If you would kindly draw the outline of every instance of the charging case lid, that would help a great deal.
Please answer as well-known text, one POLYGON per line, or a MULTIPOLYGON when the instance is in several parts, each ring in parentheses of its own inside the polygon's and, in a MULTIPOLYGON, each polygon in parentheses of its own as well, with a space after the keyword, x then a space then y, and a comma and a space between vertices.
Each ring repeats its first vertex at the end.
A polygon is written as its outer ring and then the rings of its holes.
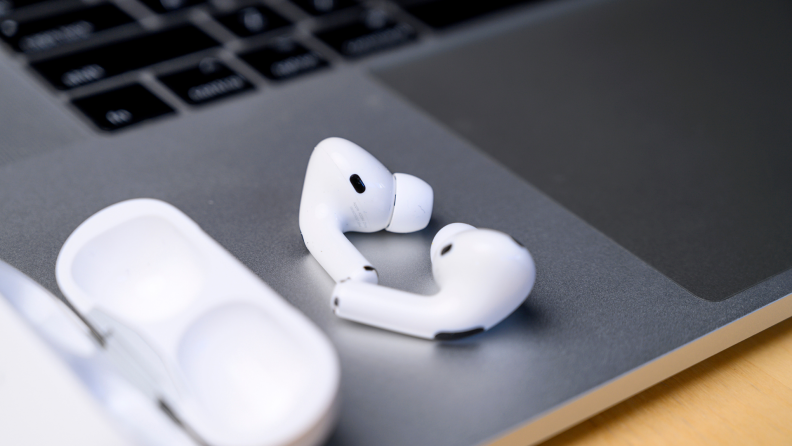
MULTIPOLYGON (((54 360, 60 360, 65 366, 60 372, 72 372, 83 385, 83 391, 87 391, 99 405, 105 409, 110 418, 104 419, 93 416, 77 394, 70 393, 77 389, 55 388, 48 398, 71 394, 70 402, 50 401, 46 409, 41 411, 42 421, 47 422, 47 416, 53 412, 52 405, 79 411, 68 415, 80 426, 69 429, 91 429, 94 433, 89 444, 100 444, 92 440, 103 441, 107 444, 126 444, 130 440, 139 445, 152 446, 195 446, 195 442, 181 429, 169 419, 165 418, 154 402, 148 398, 119 374, 117 369, 106 357, 104 348, 91 333, 91 329, 63 302, 27 276, 4 262, 0 261, 0 299, 4 299, 38 336, 43 343, 42 347, 54 354, 54 360), (116 437, 120 433, 124 437, 116 437)), ((59 385, 66 385, 70 380, 57 378, 34 386, 41 391, 59 385)), ((32 394, 33 401, 41 397, 32 394)), ((51 373, 51 368, 41 373, 51 373)), ((31 355, 38 356, 34 350, 31 355)), ((46 362, 38 364, 47 366, 46 362)))
POLYGON ((158 396, 199 439, 214 446, 311 445, 324 441, 334 423, 340 371, 333 346, 318 328, 172 205, 153 199, 133 199, 110 206, 90 217, 73 232, 62 248, 56 263, 56 277, 62 292, 83 317, 109 335, 110 342, 121 342, 149 379, 147 392, 158 396))

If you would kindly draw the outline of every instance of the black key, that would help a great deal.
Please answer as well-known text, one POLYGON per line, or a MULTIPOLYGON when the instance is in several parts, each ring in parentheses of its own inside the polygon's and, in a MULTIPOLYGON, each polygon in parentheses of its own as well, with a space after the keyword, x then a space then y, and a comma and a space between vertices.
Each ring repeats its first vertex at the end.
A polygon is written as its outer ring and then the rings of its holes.
POLYGON ((10 12, 11 10, 38 3, 48 0, 0 0, 0 17, 10 12))
POLYGON ((357 5, 357 2, 353 0, 291 0, 311 15, 318 16, 326 14, 357 5))
POLYGON ((383 11, 377 10, 366 11, 362 19, 344 26, 317 33, 316 36, 345 56, 351 58, 357 57, 400 45, 415 39, 416 33, 413 27, 408 24, 393 22, 383 11))
POLYGON ((91 38, 95 33, 118 26, 134 22, 132 18, 111 3, 97 6, 41 19, 22 22, 18 22, 8 19, 0 22, 0 37, 11 45, 15 50, 27 53, 32 53, 91 38))
POLYGON ((102 130, 111 131, 149 119, 176 112, 138 83, 122 88, 79 99, 73 100, 72 103, 84 113, 102 130))
POLYGON ((207 2, 204 0, 139 0, 144 4, 157 13, 165 13, 182 9, 191 6, 207 2))
POLYGON ((216 19, 234 33, 241 37, 248 37, 266 32, 289 25, 290 22, 270 9, 263 6, 250 6, 231 13, 220 16, 216 19))
POLYGON ((32 67, 40 73, 58 89, 65 90, 94 82, 98 80, 209 48, 219 45, 216 41, 191 25, 187 25, 161 32, 88 50, 83 52, 32 64, 32 67))
POLYGON ((242 59, 260 72, 269 79, 280 80, 296 76, 327 66, 328 62, 316 53, 289 39, 278 39, 275 43, 263 49, 250 52, 240 55, 242 59))
POLYGON ((522 3, 535 2, 539 0, 434 0, 426 1, 396 0, 408 12, 433 28, 443 28, 483 15, 505 8, 522 3))
POLYGON ((254 89, 255 87, 243 77, 233 71, 217 60, 212 58, 206 58, 196 67, 173 74, 159 77, 159 80, 185 101, 194 105, 198 105, 254 89))
POLYGON ((18 8, 34 4, 43 2, 48 0, 6 0, 5 4, 6 3, 7 3, 13 8, 18 8))

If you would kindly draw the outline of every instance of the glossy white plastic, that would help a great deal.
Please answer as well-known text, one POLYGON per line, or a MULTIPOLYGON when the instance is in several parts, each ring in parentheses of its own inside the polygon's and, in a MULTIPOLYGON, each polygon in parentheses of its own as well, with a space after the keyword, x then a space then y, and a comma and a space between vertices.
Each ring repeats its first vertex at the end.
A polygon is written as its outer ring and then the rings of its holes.
MULTIPOLYGON (((0 298, 4 298, 62 361, 66 363, 94 398, 104 407, 114 423, 107 427, 107 422, 91 415, 85 403, 79 401, 80 394, 73 395, 72 407, 82 411, 78 414, 68 414, 74 417, 73 423, 86 423, 81 427, 93 429, 93 437, 105 444, 124 444, 124 440, 108 438, 113 430, 123 433, 136 444, 148 446, 196 446, 194 442, 188 435, 161 412, 155 401, 135 387, 127 380, 122 378, 122 372, 112 360, 110 350, 119 346, 115 345, 101 346, 90 334, 88 327, 61 301, 27 276, 0 260, 0 298)), ((39 433, 28 432, 25 439, 28 445, 39 433)), ((50 444, 54 444, 69 440, 62 438, 50 438, 50 444)), ((68 403, 59 401, 49 401, 48 406, 64 405, 68 403)), ((44 389, 53 384, 41 382, 38 388, 44 389)), ((62 392, 70 389, 57 389, 62 392)), ((59 397, 53 393, 52 398, 59 397)))
POLYGON ((499 231, 475 228, 467 224, 455 223, 442 228, 433 240, 431 251, 432 270, 440 291, 432 296, 423 296, 364 282, 346 281, 336 284, 332 296, 333 311, 338 317, 426 339, 449 340, 467 336, 489 329, 511 314, 531 292, 535 279, 535 266, 529 251, 510 236, 499 231))
POLYGON ((111 360, 123 363, 127 379, 152 398, 162 400, 197 437, 214 446, 279 445, 313 445, 322 442, 332 427, 339 381, 339 367, 335 352, 322 332, 199 228, 197 224, 170 204, 151 199, 136 199, 115 204, 90 217, 71 234, 60 252, 56 267, 57 284, 74 307, 106 336, 109 343, 119 342, 124 349, 111 360))
POLYGON ((407 174, 392 174, 374 157, 356 144, 341 138, 327 138, 316 146, 309 160, 300 204, 299 221, 300 230, 307 248, 320 264, 336 282, 347 279, 374 283, 378 281, 376 270, 342 233, 348 232, 376 232, 384 229, 393 232, 411 232, 424 229, 430 220, 433 202, 433 189, 422 180, 407 174))

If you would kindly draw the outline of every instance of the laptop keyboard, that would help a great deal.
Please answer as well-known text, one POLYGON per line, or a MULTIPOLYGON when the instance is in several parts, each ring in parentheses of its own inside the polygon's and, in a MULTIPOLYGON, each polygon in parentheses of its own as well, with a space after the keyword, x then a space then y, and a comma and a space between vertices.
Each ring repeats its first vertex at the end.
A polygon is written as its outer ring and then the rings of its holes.
POLYGON ((57 89, 66 90, 165 61, 218 46, 220 43, 192 25, 184 25, 164 31, 158 32, 80 52, 31 64, 32 68, 38 72, 57 89))
POLYGON ((65 99, 103 131, 112 131, 150 119, 176 113, 175 98, 194 108, 224 98, 252 92, 265 87, 268 82, 281 82, 329 67, 344 60, 350 61, 416 41, 422 36, 501 9, 538 0, 396 0, 392 1, 308 0, 235 1, 231 0, 127 0, 82 2, 78 0, 0 0, 0 38, 24 60, 41 79, 55 89, 63 91, 65 99))

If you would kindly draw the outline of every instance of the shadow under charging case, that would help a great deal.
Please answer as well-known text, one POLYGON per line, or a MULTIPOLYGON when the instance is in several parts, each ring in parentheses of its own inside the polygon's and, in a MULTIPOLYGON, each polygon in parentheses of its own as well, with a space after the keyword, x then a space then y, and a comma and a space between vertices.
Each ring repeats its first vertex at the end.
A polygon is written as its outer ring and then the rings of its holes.
POLYGON ((167 403, 168 408, 203 441, 214 446, 313 445, 325 439, 333 425, 340 370, 335 351, 323 333, 175 207, 155 199, 134 199, 110 206, 87 219, 68 237, 57 258, 56 277, 62 292, 80 314, 105 336, 122 365, 124 376, 148 396, 167 403))

